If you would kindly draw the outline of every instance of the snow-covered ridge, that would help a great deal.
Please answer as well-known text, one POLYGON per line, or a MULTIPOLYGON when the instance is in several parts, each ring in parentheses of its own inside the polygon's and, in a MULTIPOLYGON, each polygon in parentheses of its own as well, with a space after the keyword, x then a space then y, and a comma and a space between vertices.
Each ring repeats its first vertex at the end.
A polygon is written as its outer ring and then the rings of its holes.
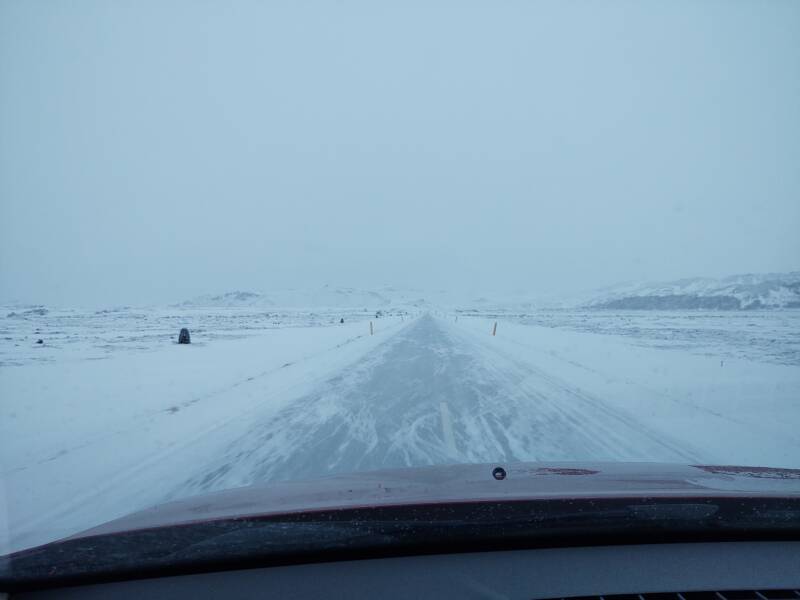
POLYGON ((265 292, 243 291, 235 291, 219 294, 208 294, 180 303, 180 307, 246 307, 261 308, 286 307, 309 308, 381 308, 392 304, 391 298, 380 292, 342 287, 323 286, 317 289, 287 289, 265 292))
POLYGON ((218 294, 208 294, 180 303, 179 307, 198 308, 311 309, 340 309, 369 310, 442 308, 472 311, 513 309, 526 311, 555 308, 592 308, 665 310, 682 309, 739 310, 747 309, 800 308, 800 271, 785 273, 748 274, 719 278, 690 278, 658 283, 626 283, 571 297, 561 297, 552 290, 506 293, 495 290, 486 290, 486 294, 465 294, 444 290, 424 290, 385 286, 369 289, 326 285, 316 288, 297 288, 266 291, 234 291, 218 294))
POLYGON ((448 290, 426 290, 393 286, 379 286, 373 289, 326 285, 319 287, 278 289, 265 291, 234 291, 217 294, 207 294, 182 302, 175 306, 185 308, 230 308, 243 307, 248 308, 313 309, 318 310, 327 308, 367 310, 392 309, 420 309, 438 306, 453 306, 465 303, 459 294, 448 290))
POLYGON ((785 273, 745 274, 718 279, 710 278, 691 278, 659 283, 628 283, 602 290, 592 299, 586 303, 587 307, 621 309, 692 309, 696 308, 726 310, 773 308, 800 308, 800 271, 785 273))

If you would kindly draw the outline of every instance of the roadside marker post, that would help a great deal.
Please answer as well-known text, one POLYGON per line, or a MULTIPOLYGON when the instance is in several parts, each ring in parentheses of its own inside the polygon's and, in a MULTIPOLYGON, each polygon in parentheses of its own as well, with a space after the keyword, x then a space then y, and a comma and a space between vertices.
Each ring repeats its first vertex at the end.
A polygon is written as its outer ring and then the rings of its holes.
POLYGON ((497 324, 497 322, 494 322, 493 328, 492 331, 492 336, 496 336, 497 324))
POLYGON ((370 335, 373 335, 373 323, 371 320, 369 325, 370 329, 370 335))

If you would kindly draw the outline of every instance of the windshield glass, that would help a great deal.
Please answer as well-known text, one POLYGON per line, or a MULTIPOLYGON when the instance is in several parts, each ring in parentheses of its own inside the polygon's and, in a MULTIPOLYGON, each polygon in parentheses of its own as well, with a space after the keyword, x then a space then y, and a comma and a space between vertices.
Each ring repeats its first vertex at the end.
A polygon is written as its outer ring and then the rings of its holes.
POLYGON ((589 471, 598 463, 655 463, 800 468, 800 2, 604 2, 187 2, 30 2, 0 2, 0 555, 59 539, 144 509, 217 491, 376 470, 485 463, 491 468, 526 461, 589 471))

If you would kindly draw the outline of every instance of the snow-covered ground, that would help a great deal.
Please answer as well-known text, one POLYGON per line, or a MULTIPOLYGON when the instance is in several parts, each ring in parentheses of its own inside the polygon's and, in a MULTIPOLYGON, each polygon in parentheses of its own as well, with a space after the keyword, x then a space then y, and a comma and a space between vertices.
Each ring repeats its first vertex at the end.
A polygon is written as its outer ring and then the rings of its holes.
POLYGON ((123 310, 107 313, 56 312, 28 320, 6 319, 3 324, 0 376, 0 553, 9 536, 3 530, 10 526, 10 536, 23 545, 59 536, 159 501, 173 488, 169 480, 183 474, 175 461, 181 448, 191 447, 192 464, 181 469, 198 467, 211 456, 199 448, 212 450, 217 431, 232 420, 242 423, 306 393, 355 362, 406 323, 399 318, 375 320, 373 337, 363 314, 345 316, 345 324, 338 324, 340 315, 295 314, 276 318, 233 310, 213 314, 156 310, 149 312, 123 310), (187 346, 175 344, 178 327, 189 324, 194 342, 187 346), (171 465, 159 473, 155 467, 171 465))
POLYGON ((313 477, 356 470, 436 464, 529 460, 615 460, 696 462, 799 467, 800 463, 800 365, 796 359, 800 311, 783 311, 758 322, 758 316, 647 313, 625 319, 609 312, 499 319, 497 336, 490 335, 495 318, 438 311, 377 319, 365 311, 266 312, 249 308, 178 308, 96 312, 62 311, 17 315, 0 320, 0 553, 54 539, 169 499, 258 482, 313 477), (179 327, 191 328, 194 342, 187 347, 173 343, 179 327), (753 345, 752 336, 775 341, 753 345), (690 320, 703 315, 702 327, 690 320))
MULTIPOLYGON (((500 321, 497 335, 489 342, 495 351, 517 361, 532 372, 529 381, 543 388, 546 396, 567 399, 571 393, 589 402, 632 417, 637 427, 653 431, 660 440, 671 440, 695 462, 800 467, 800 364, 773 364, 770 354, 762 359, 722 357, 714 351, 719 342, 712 337, 703 351, 697 343, 690 349, 680 346, 662 346, 656 338, 590 333, 500 321), (565 393, 547 392, 546 382, 562 389, 565 393)), ((462 319, 465 328, 476 337, 485 337, 491 322, 485 319, 462 319)), ((639 447, 623 450, 631 460, 652 460, 656 457, 639 447)), ((592 419, 584 419, 583 427, 593 428, 592 419)), ((795 325, 800 321, 800 312, 794 311, 795 325)))
POLYGON ((696 354, 723 359, 738 358, 784 365, 800 365, 800 310, 716 311, 617 311, 585 310, 570 310, 539 311, 531 314, 514 317, 517 322, 586 332, 618 335, 639 346, 687 351, 696 354))

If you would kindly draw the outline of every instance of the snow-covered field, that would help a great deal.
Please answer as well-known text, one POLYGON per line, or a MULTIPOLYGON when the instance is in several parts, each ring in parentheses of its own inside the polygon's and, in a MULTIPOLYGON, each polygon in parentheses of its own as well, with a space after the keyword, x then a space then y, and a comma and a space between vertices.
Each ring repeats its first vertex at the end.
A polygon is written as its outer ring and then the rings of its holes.
POLYGON ((355 470, 435 464, 529 460, 618 460, 728 463, 800 467, 800 310, 717 313, 613 313, 606 311, 562 311, 499 319, 497 336, 491 335, 494 316, 436 311, 377 319, 362 310, 303 312, 276 309, 183 307, 102 311, 20 311, 0 322, 0 553, 54 539, 168 499, 259 482, 312 477, 355 470), (181 326, 192 329, 192 345, 174 343, 181 326))
POLYGON ((721 359, 736 358, 785 365, 800 365, 800 310, 758 311, 649 311, 643 310, 617 311, 584 309, 539 311, 529 315, 501 315, 520 323, 585 332, 622 336, 635 345, 646 347, 680 350, 721 359))

